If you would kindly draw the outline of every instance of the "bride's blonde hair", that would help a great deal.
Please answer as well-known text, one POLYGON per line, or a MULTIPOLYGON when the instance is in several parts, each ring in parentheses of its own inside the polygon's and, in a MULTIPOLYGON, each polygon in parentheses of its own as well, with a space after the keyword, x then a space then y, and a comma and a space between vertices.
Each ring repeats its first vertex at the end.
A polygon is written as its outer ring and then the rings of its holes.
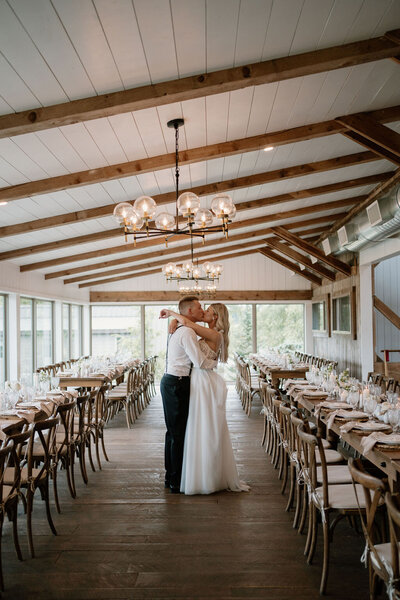
POLYGON ((222 346, 221 351, 220 362, 227 362, 228 358, 229 348, 229 331, 230 327, 229 318, 229 313, 227 308, 224 304, 220 303, 214 303, 210 305, 213 311, 217 318, 215 326, 216 330, 223 334, 223 348, 222 346))

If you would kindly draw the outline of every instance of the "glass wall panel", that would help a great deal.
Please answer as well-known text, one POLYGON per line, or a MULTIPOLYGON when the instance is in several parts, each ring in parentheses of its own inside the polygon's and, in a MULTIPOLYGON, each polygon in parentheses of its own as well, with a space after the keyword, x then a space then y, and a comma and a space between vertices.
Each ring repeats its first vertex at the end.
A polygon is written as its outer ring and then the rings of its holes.
POLYGON ((50 301, 35 300, 36 308, 36 368, 42 367, 51 364, 53 361, 53 303, 50 301))
POLYGON ((233 361, 233 356, 234 352, 241 354, 248 354, 252 352, 252 304, 227 304, 229 315, 230 326, 229 337, 229 358, 226 364, 220 364, 217 371, 228 381, 233 381, 236 376, 235 367, 233 361))
POLYGON ((62 322, 63 326, 62 341, 62 352, 63 360, 67 360, 71 358, 70 353, 70 304, 62 304, 62 322))
POLYGON ((278 348, 284 350, 303 350, 304 344, 304 304, 264 304, 262 305, 257 305, 257 351, 267 350, 269 348, 278 348))
POLYGON ((92 355, 113 355, 120 352, 124 353, 129 352, 133 357, 141 357, 141 321, 140 314, 141 310, 140 306, 116 305, 108 305, 106 306, 92 306, 91 311, 92 333, 92 355))
POLYGON ((33 299, 21 297, 20 302, 20 372, 21 376, 30 381, 34 368, 33 335, 33 299))
POLYGON ((0 295, 0 384, 4 383, 6 379, 6 298, 4 295, 0 295))
POLYGON ((159 315, 161 308, 168 308, 177 312, 178 308, 177 305, 167 305, 153 306, 145 306, 145 355, 150 356, 156 354, 158 357, 156 365, 156 370, 155 377, 158 382, 160 380, 165 370, 166 350, 168 331, 168 319, 159 319, 159 315))
POLYGON ((81 344, 82 336, 82 307, 77 305, 71 305, 71 334, 70 357, 73 358, 79 358, 82 354, 82 342, 81 344))

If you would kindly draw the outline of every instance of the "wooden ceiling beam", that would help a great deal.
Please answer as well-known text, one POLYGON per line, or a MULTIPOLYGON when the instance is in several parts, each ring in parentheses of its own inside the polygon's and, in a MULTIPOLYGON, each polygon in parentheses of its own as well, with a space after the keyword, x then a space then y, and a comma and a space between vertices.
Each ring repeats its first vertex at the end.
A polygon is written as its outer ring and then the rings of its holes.
POLYGON ((318 259, 332 268, 348 276, 351 274, 351 267, 342 261, 332 256, 326 256, 322 250, 318 248, 285 229, 281 227, 273 227, 272 229, 275 235, 318 259))
POLYGON ((400 169, 399 167, 389 179, 375 187, 370 194, 368 194, 367 198, 361 202, 356 204, 353 208, 348 211, 345 216, 338 218, 329 230, 322 235, 318 240, 317 243, 321 243, 325 239, 336 232, 336 231, 349 222, 357 215, 364 210, 377 199, 381 196, 389 192, 396 185, 400 182, 400 169))
POLYGON ((277 254, 270 248, 266 247, 266 248, 257 249, 259 253, 283 266, 306 279, 312 283, 318 285, 322 285, 322 279, 310 271, 300 269, 300 267, 295 263, 287 259, 282 256, 277 254))
MULTIPOLYGON (((230 238, 230 242, 234 242, 240 239, 246 239, 246 243, 238 244, 232 243, 219 249, 212 248, 204 251, 196 251, 196 259, 210 257, 213 262, 229 257, 229 255, 220 256, 219 253, 223 252, 245 249, 255 246, 264 244, 265 240, 262 239, 263 235, 270 233, 269 228, 262 232, 253 232, 258 234, 257 236, 253 235, 243 234, 230 238), (261 238, 250 242, 249 237, 258 237, 261 238)), ((116 269, 82 275, 64 280, 64 284, 71 284, 101 277, 110 276, 133 271, 143 270, 144 264, 139 265, 131 265, 127 267, 120 267, 116 269)), ((174 258, 173 261, 179 263, 187 258, 191 250, 191 245, 168 250, 169 253, 180 253, 180 256, 174 258)), ((154 252, 131 259, 131 262, 139 262, 147 261, 153 258, 160 258, 161 252, 154 252)), ((160 260, 152 262, 146 265, 148 267, 153 267, 165 264, 166 260, 163 258, 160 260)), ((298 232, 298 236, 305 235, 309 235, 315 230, 307 230, 302 232, 298 232)), ((51 278, 46 274, 45 279, 54 278, 54 273, 51 278)), ((115 261, 111 261, 117 264, 121 264, 121 262, 115 261)), ((272 240, 277 238, 269 238, 272 240)))
POLYGON ((31 109, 0 117, 0 137, 7 137, 34 132, 93 119, 170 104, 258 85, 276 82, 384 59, 399 55, 400 49, 397 30, 383 36, 256 63, 183 78, 77 100, 41 108, 31 109))
POLYGON ((399 158, 400 156, 400 134, 389 128, 367 115, 359 114, 354 115, 349 115, 340 117, 336 119, 338 122, 361 136, 393 154, 399 158))
MULTIPOLYGON (((384 173, 375 174, 358 178, 291 192, 270 197, 240 202, 235 205, 237 211, 253 209, 291 201, 325 194, 361 186, 373 184, 390 178, 393 172, 382 172, 384 173)), ((26 222, 0 227, 0 237, 6 237, 31 233, 35 231, 71 224, 97 218, 107 217, 111 216, 116 204, 110 204, 105 206, 62 214, 26 222)), ((153 196, 158 205, 164 204, 164 194, 153 196)), ((276 181, 282 180, 279 176, 283 171, 278 169, 276 181)), ((85 240, 87 236, 81 236, 78 238, 71 238, 76 240, 80 239, 85 240)), ((110 231, 117 232, 121 230, 115 229, 110 231)), ((112 238, 115 233, 107 236, 112 238)), ((88 234, 94 236, 99 234, 88 234)), ((109 232, 102 232, 107 235, 109 232)), ((230 180, 234 182, 237 180, 230 180)))
MULTIPOLYGON (((99 285, 107 284, 138 277, 146 276, 150 274, 155 274, 161 272, 161 268, 155 268, 157 269, 146 270, 142 271, 105 279, 97 281, 79 284, 79 288, 91 287, 99 285)), ((246 256, 257 252, 257 249, 248 249, 235 253, 224 255, 219 256, 217 260, 222 260, 241 257, 242 256, 246 256)))
MULTIPOLYGON (((142 271, 146 268, 150 268, 162 266, 167 262, 164 258, 153 262, 146 265, 142 264, 138 265, 131 265, 131 266, 84 275, 64 280, 64 284, 78 283, 87 280, 116 275, 129 272, 142 271)), ((247 242, 240 244, 233 244, 218 250, 214 249, 208 249, 200 252, 196 250, 195 254, 196 260, 207 258, 213 262, 221 260, 230 256, 226 252, 237 250, 243 250, 251 248, 255 246, 262 246, 264 243, 262 239, 258 239, 251 242, 247 242), (226 253, 220 256, 221 252, 226 253)), ((190 252, 190 246, 185 246, 177 257, 172 262, 179 263, 189 258, 190 252)))
MULTIPOLYGON (((302 254, 288 245, 285 244, 275 238, 268 238, 264 240, 267 245, 270 246, 275 250, 302 264, 315 273, 332 281, 335 281, 336 277, 335 273, 319 263, 313 263, 308 256, 302 254)), ((309 244, 310 240, 308 240, 309 244)))
MULTIPOLYGON (((55 259, 49 259, 45 261, 21 266, 20 271, 34 270, 40 268, 45 268, 70 262, 81 261, 129 251, 137 251, 141 249, 162 244, 164 243, 163 238, 153 238, 141 242, 137 242, 136 246, 128 243, 108 248, 104 248, 75 255, 65 256, 55 259)), ((355 201, 351 198, 326 203, 315 206, 305 207, 284 212, 276 213, 232 223, 229 227, 230 231, 245 227, 251 227, 273 221, 289 219, 318 212, 323 212, 329 210, 334 210, 348 206, 355 201)), ((38 249, 35 247, 29 247, 0 253, 0 261, 33 254, 38 249)), ((179 241, 179 236, 175 236, 170 238, 169 242, 179 241)), ((40 252, 45 252, 42 244, 40 252)))
MULTIPOLYGON (((169 256, 175 254, 181 250, 183 250, 183 246, 175 248, 166 248, 144 254, 126 257, 108 261, 86 265, 80 267, 70 268, 45 274, 45 280, 77 274, 104 268, 108 268, 145 260, 150 260, 162 256, 169 256)), ((246 239, 248 240, 257 237, 270 234, 270 228, 265 229, 252 231, 236 235, 237 236, 230 236, 229 241, 234 242, 246 239)), ((329 225, 313 229, 309 229, 297 232, 300 237, 311 235, 315 233, 319 234, 328 229, 329 225)), ((204 246, 209 246, 213 243, 209 240, 205 242, 204 246)), ((190 247, 185 245, 185 249, 190 247)), ((204 247, 201 244, 200 248, 204 247)))
MULTIPOLYGON (((42 194, 51 193, 65 189, 88 185, 173 167, 175 163, 175 153, 152 157, 111 165, 74 173, 34 181, 0 189, 0 201, 10 201, 42 194)), ((347 128, 338 122, 333 120, 284 130, 186 150, 179 152, 179 161, 181 166, 201 161, 230 156, 243 153, 260 150, 266 146, 278 146, 345 132, 347 128)), ((384 109, 363 113, 379 122, 392 122, 400 119, 400 106, 394 106, 384 109)))
POLYGON ((395 165, 400 166, 400 157, 372 141, 355 132, 355 131, 346 130, 343 133, 344 136, 372 151, 379 156, 394 163, 395 165))
MULTIPOLYGON (((235 301, 302 301, 312 300, 312 290, 231 290, 217 290, 216 301, 222 301, 224 302, 235 301)), ((169 291, 90 291, 90 303, 116 303, 149 302, 153 301, 168 302, 178 302, 179 298, 179 290, 169 291)))

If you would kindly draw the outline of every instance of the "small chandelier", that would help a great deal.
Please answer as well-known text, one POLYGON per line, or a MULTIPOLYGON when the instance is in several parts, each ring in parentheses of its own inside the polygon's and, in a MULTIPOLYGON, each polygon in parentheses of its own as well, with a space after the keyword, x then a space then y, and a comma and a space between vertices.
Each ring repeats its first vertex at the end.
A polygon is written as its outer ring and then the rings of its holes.
POLYGON ((222 265, 212 263, 208 261, 201 265, 194 264, 193 259, 193 245, 191 248, 192 260, 184 261, 181 266, 171 262, 163 266, 162 270, 166 278, 167 283, 171 281, 178 281, 178 290, 181 295, 196 295, 205 298, 210 298, 215 297, 220 276, 223 270, 222 265), (199 282, 205 282, 204 286, 199 282))
POLYGON ((124 232, 126 242, 129 234, 133 235, 134 245, 136 240, 145 237, 164 237, 167 246, 169 237, 178 235, 200 237, 204 240, 206 233, 224 232, 225 238, 228 238, 228 226, 236 214, 236 208, 230 196, 224 193, 216 194, 211 203, 211 210, 205 209, 200 209, 200 198, 192 192, 185 192, 179 195, 179 128, 184 124, 184 120, 179 118, 168 121, 167 126, 175 130, 175 179, 176 197, 175 216, 165 211, 156 215, 157 206, 155 200, 148 196, 142 196, 136 199, 134 203, 124 202, 117 204, 114 210, 113 215, 124 232), (186 222, 183 227, 179 228, 179 213, 186 222), (213 225, 214 218, 220 220, 219 224, 213 225), (151 224, 153 217, 155 227, 151 224))

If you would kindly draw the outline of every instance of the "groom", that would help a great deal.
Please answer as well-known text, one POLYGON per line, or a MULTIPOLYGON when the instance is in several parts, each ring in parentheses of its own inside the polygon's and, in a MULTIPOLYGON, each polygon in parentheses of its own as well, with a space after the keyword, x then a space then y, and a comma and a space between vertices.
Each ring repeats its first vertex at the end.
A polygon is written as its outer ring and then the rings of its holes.
MULTIPOLYGON (((200 368, 212 368, 216 362, 209 359, 200 351, 196 334, 191 328, 178 325, 174 333, 170 335, 167 346, 166 371, 161 381, 160 387, 163 403, 164 413, 167 430, 165 440, 165 487, 169 487, 172 493, 179 493, 183 458, 184 441, 189 408, 190 384, 190 377, 192 366, 200 368)), ((179 303, 179 312, 193 322, 203 321, 204 312, 196 296, 186 296, 179 303)))

